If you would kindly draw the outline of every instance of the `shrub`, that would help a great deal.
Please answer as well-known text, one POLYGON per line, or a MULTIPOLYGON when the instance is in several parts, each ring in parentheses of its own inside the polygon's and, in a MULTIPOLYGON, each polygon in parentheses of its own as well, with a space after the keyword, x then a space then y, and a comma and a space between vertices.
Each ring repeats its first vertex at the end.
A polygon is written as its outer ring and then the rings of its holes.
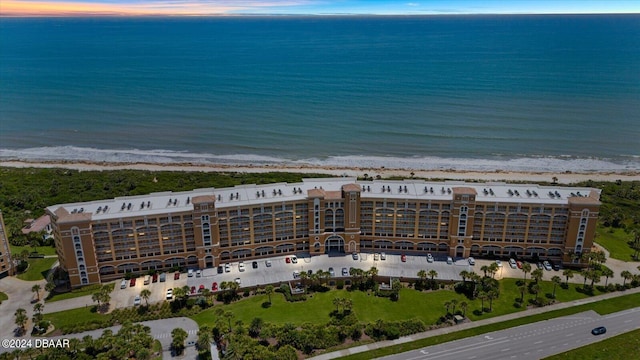
POLYGON ((355 326, 352 330, 350 336, 353 341, 357 341, 361 339, 362 335, 362 331, 360 327, 359 326, 355 326))

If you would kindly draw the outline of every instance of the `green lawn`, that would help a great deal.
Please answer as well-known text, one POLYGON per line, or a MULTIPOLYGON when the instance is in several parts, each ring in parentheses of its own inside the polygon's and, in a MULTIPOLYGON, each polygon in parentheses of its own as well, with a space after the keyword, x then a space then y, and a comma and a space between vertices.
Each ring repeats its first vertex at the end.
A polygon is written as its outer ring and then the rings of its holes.
MULTIPOLYGON (((56 255, 55 247, 49 246, 38 246, 37 248, 36 246, 36 250, 39 254, 48 255, 56 255)), ((26 250, 30 253, 32 253, 34 249, 30 246, 18 246, 10 245, 10 248, 11 254, 19 254, 25 250, 26 250)))
POLYGON ((545 358, 545 360, 581 360, 585 359, 596 360, 628 360, 640 354, 640 330, 636 330, 620 335, 592 344, 573 350, 545 358))
POLYGON ((40 258, 38 259, 28 259, 29 266, 26 272, 17 275, 17 278, 28 281, 35 281, 45 279, 46 275, 53 265, 57 260, 57 258, 40 258))
POLYGON ((2 292, 0 292, 0 304, 4 301, 8 299, 8 298, 7 294, 6 294, 2 292))
MULTIPOLYGON (((499 298, 493 300, 493 312, 474 314, 474 310, 480 310, 482 303, 480 299, 470 300, 462 295, 450 290, 441 290, 433 292, 421 292, 406 288, 402 289, 397 302, 358 291, 335 290, 324 293, 315 293, 305 301, 288 303, 281 294, 275 293, 271 296, 273 305, 269 308, 262 308, 261 304, 269 299, 266 295, 255 296, 227 305, 221 305, 204 311, 192 318, 200 325, 212 324, 214 309, 221 307, 232 312, 237 318, 247 324, 255 317, 261 317, 265 322, 277 324, 290 323, 298 325, 308 322, 329 322, 329 315, 335 308, 331 301, 336 297, 349 298, 353 303, 352 310, 360 322, 374 322, 379 319, 392 320, 420 319, 427 325, 435 324, 438 318, 446 314, 444 303, 456 299, 459 305, 463 300, 469 304, 465 315, 473 321, 485 318, 498 316, 525 310, 514 306, 515 300, 521 298, 516 283, 517 279, 504 279, 500 281, 501 293, 499 298)), ((558 286, 556 290, 556 296, 559 301, 568 301, 590 297, 576 291, 576 286, 572 284, 567 291, 558 286)), ((552 293, 554 283, 542 281, 541 286, 542 290, 540 297, 547 293, 552 293)), ((531 294, 525 294, 525 302, 536 296, 531 294)), ((485 300, 484 308, 489 309, 489 301, 485 300)))
MULTIPOLYGON (((53 302, 73 298, 89 295, 91 295, 98 291, 103 285, 91 285, 72 290, 73 291, 58 294, 56 293, 51 293, 50 297, 46 298, 44 302, 53 302)), ((113 291, 114 283, 108 285, 112 286, 111 287, 111 291, 113 291)))
MULTIPOLYGON (((340 359, 355 360, 366 360, 417 349, 424 347, 469 337, 504 329, 531 323, 574 314, 586 311, 593 310, 603 315, 636 307, 640 300, 640 294, 637 293, 620 297, 599 301, 594 303, 581 305, 530 316, 523 317, 516 319, 469 329, 431 337, 415 341, 374 350, 343 357, 340 359)), ((583 357, 582 359, 590 359, 590 357, 583 357)))
POLYGON ((596 227, 596 236, 595 241, 610 252, 610 257, 624 261, 633 261, 632 257, 635 251, 628 245, 628 241, 632 240, 632 235, 625 233, 623 229, 619 229, 600 227, 596 227))
POLYGON ((93 311, 96 306, 91 306, 89 307, 85 307, 63 311, 59 312, 44 314, 44 319, 52 322, 57 329, 65 326, 71 326, 82 323, 93 321, 101 321, 107 318, 103 315, 93 311))

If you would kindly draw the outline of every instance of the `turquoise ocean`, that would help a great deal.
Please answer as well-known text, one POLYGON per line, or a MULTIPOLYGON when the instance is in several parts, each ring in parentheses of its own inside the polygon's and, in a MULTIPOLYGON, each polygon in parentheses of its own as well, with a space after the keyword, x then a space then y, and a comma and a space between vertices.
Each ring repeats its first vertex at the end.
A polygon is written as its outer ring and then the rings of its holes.
POLYGON ((97 18, 0 18, 0 160, 127 162, 222 164, 308 164, 312 165, 436 169, 552 171, 640 171, 640 15, 580 15, 500 16, 313 17, 97 18))

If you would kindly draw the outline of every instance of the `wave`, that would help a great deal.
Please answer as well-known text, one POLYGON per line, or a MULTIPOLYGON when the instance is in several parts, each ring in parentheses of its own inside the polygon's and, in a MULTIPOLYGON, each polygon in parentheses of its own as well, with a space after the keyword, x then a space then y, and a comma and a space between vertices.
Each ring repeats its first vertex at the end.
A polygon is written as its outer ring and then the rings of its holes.
POLYGON ((38 147, 22 149, 0 149, 0 161, 57 162, 85 162, 111 164, 134 163, 186 165, 186 164, 203 165, 279 165, 354 168, 373 168, 431 170, 504 171, 552 172, 640 172, 640 158, 636 156, 622 156, 618 159, 590 158, 582 158, 565 155, 551 156, 513 155, 497 154, 489 158, 463 158, 430 156, 394 157, 358 155, 332 156, 324 158, 289 159, 285 158, 253 154, 213 154, 166 150, 116 149, 104 149, 70 146, 59 146, 55 147, 38 147))

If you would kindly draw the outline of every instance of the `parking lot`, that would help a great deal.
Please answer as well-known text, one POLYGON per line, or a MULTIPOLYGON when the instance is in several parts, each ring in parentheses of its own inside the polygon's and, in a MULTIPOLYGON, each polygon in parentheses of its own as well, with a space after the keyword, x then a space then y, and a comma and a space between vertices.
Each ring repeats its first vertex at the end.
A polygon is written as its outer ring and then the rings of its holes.
MULTIPOLYGON (((121 290, 121 282, 117 280, 111 302, 116 308, 133 306, 135 297, 145 288, 152 292, 148 303, 154 303, 165 300, 167 289, 187 286, 195 288, 196 294, 201 286, 211 291, 215 281, 219 292, 221 283, 239 280, 241 288, 261 286, 296 280, 293 272, 306 272, 310 270, 314 273, 321 269, 328 272, 331 267, 334 271, 333 279, 348 279, 348 276, 343 276, 343 267, 347 272, 351 267, 367 270, 375 266, 378 270, 378 277, 401 278, 417 278, 417 273, 421 270, 435 270, 438 274, 436 280, 462 280, 459 275, 461 271, 466 270, 482 275, 481 266, 492 264, 493 260, 476 259, 474 266, 469 265, 468 259, 457 259, 452 264, 448 264, 445 257, 436 257, 433 262, 427 262, 427 255, 406 255, 404 263, 400 254, 386 254, 385 260, 373 253, 359 253, 356 261, 351 254, 309 256, 289 255, 258 260, 244 260, 244 270, 240 271, 240 262, 229 263, 229 272, 218 273, 217 268, 201 269, 201 276, 197 276, 195 270, 190 278, 187 273, 181 273, 178 280, 174 280, 174 273, 166 273, 166 282, 151 282, 147 285, 144 284, 144 277, 137 278, 133 287, 128 279, 125 288, 121 290), (297 257, 297 263, 287 263, 285 258, 297 257), (257 268, 252 268, 253 261, 257 262, 257 268), (271 266, 265 264, 270 260, 271 266)), ((522 270, 510 267, 508 261, 502 261, 503 265, 495 275, 496 280, 504 277, 519 278, 524 276, 522 270)), ((544 279, 548 279, 560 272, 543 270, 544 279)), ((532 270, 536 268, 536 264, 532 264, 532 270)))

